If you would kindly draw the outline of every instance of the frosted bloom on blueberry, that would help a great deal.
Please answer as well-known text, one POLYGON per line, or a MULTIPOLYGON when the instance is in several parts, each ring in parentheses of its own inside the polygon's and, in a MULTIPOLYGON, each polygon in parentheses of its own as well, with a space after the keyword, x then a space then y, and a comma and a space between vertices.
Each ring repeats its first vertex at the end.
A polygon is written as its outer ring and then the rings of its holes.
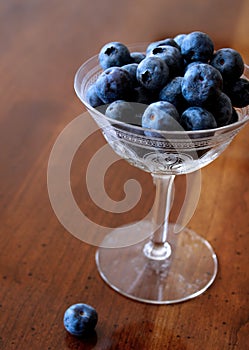
POLYGON ((217 127, 217 124, 215 119, 212 113, 201 107, 189 107, 189 108, 185 110, 181 116, 181 123, 185 130, 190 131, 199 130, 203 130, 215 128, 217 127))
POLYGON ((119 67, 112 67, 107 69, 103 72, 101 74, 97 79, 95 83, 96 88, 96 92, 99 98, 105 103, 110 103, 116 100, 125 99, 129 98, 132 88, 132 80, 129 74, 126 70, 119 67))
POLYGON ((212 58, 213 53, 214 49, 214 45, 210 37, 205 33, 197 31, 189 33, 182 41, 181 44, 181 52, 184 58, 187 62, 198 61, 200 61, 206 63, 212 58))
POLYGON ((180 125, 179 124, 179 116, 178 112, 175 107, 171 103, 164 101, 160 101, 151 104, 146 108, 142 117, 142 126, 146 128, 165 131, 171 131, 178 130, 180 125))
POLYGON ((241 56, 236 50, 229 48, 222 48, 224 49, 217 50, 213 56, 212 61, 211 59, 210 64, 218 70, 219 70, 224 79, 230 80, 234 80, 238 79, 242 75, 244 68, 244 64, 243 60, 241 56))
POLYGON ((183 96, 190 105, 195 106, 205 106, 211 103, 216 96, 221 92, 223 85, 223 80, 221 75, 219 71, 210 65, 202 63, 204 64, 197 64, 190 67, 186 72, 183 78, 182 83, 182 92, 183 96))
POLYGON ((130 63, 132 63, 132 59, 130 55, 129 49, 123 44, 119 42, 112 42, 105 45, 104 45, 100 51, 99 56, 99 60, 100 66, 104 69, 106 69, 110 67, 117 66, 121 67, 123 65, 130 63))
POLYGON ((63 320, 65 328, 70 334, 77 336, 81 336, 89 332, 93 331, 97 323, 98 319, 98 315, 95 309, 91 306, 86 304, 81 303, 72 305, 65 311, 63 320))
POLYGON ((166 83, 168 79, 169 75, 169 69, 165 62, 160 58, 153 56, 148 56, 138 64, 137 71, 137 79, 140 83, 143 86, 147 89, 152 90, 158 90, 162 88, 166 83))

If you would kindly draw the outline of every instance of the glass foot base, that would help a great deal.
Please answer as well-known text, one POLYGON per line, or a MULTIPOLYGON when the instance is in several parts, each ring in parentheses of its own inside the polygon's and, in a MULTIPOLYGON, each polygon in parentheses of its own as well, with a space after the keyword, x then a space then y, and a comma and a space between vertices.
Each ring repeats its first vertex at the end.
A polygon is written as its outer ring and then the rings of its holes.
MULTIPOLYGON (((168 239, 172 252, 170 256, 163 260, 152 260, 143 253, 145 244, 149 242, 148 239, 131 246, 120 248, 99 248, 96 254, 96 261, 99 273, 105 282, 116 291, 132 299, 143 302, 154 304, 169 304, 182 302, 195 297, 203 293, 213 282, 217 273, 217 269, 218 265, 217 258, 210 244, 203 238, 192 231, 186 228, 177 234, 173 233, 174 224, 171 224, 168 239)), ((141 220, 138 224, 140 230, 145 223, 141 220)))

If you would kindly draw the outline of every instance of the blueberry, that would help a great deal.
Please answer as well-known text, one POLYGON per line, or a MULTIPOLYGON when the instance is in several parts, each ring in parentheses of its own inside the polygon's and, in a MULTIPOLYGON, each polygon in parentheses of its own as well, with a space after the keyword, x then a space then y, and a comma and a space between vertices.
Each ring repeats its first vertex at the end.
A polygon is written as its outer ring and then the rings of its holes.
POLYGON ((86 304, 80 303, 79 304, 75 304, 70 306, 65 312, 63 322, 64 320, 64 325, 67 331, 71 334, 77 336, 81 336, 88 333, 93 331, 97 323, 98 319, 98 315, 95 309, 91 306, 86 304))
POLYGON ((102 68, 104 70, 110 67, 116 66, 120 67, 124 65, 132 62, 132 58, 131 58, 129 49, 123 44, 119 42, 110 42, 103 46, 99 54, 99 63, 102 68))
POLYGON ((158 96, 157 92, 146 89, 144 86, 138 86, 134 88, 133 93, 133 97, 132 101, 143 104, 149 105, 149 104, 158 100, 158 96))
POLYGON ((181 47, 181 52, 184 58, 187 62, 198 61, 200 61, 206 63, 212 58, 213 53, 214 49, 214 45, 210 37, 205 33, 197 31, 187 34, 186 37, 182 40, 181 47))
POLYGON ((184 38, 188 35, 184 33, 185 34, 179 34, 174 37, 174 41, 176 42, 179 47, 181 47, 181 46, 183 39, 186 39, 184 38))
POLYGON ((179 76, 174 78, 160 91, 159 96, 159 100, 164 101, 170 102, 171 103, 175 106, 179 113, 181 113, 186 109, 187 105, 186 101, 183 96, 181 86, 183 78, 179 76))
POLYGON ((210 111, 214 116, 216 120, 218 128, 229 124, 232 117, 233 109, 231 101, 229 97, 223 92, 221 92, 217 97, 216 99, 210 108, 210 111))
POLYGON ((102 72, 97 79, 95 83, 96 87, 96 92, 99 98, 105 103, 110 103, 116 100, 122 99, 124 100, 129 99, 132 89, 132 80, 128 72, 120 67, 111 67, 102 72))
POLYGON ((132 62, 135 63, 139 63, 147 56, 143 53, 141 52, 131 52, 130 55, 132 59, 132 62))
POLYGON ((122 121, 122 122, 131 124, 136 125, 141 125, 141 118, 138 113, 137 108, 137 104, 121 100, 118 100, 113 102, 108 106, 106 110, 105 115, 117 121, 122 121))
POLYGON ((163 46, 158 46, 151 51, 150 56, 153 56, 158 57, 165 61, 169 69, 169 75, 170 77, 174 77, 182 74, 183 68, 183 61, 181 53, 177 48, 172 46, 166 45, 161 45, 163 46))
POLYGON ((231 100, 233 106, 236 107, 240 108, 245 107, 249 104, 249 81, 243 78, 239 78, 239 79, 231 83, 228 83, 224 84, 224 92, 228 95, 231 100))
POLYGON ((173 38, 167 38, 163 40, 162 39, 161 45, 168 45, 176 48, 180 50, 180 47, 173 38))
POLYGON ((216 51, 213 56, 212 61, 211 59, 210 64, 214 67, 219 70, 222 75, 224 80, 235 80, 239 78, 243 73, 244 67, 244 63, 242 58, 240 54, 236 50, 229 48, 223 48, 221 49, 216 51))
POLYGON ((150 90, 158 90, 162 88, 166 83, 168 79, 169 73, 169 69, 165 62, 161 59, 157 57, 152 56, 148 56, 150 57, 147 57, 138 64, 137 71, 137 79, 140 83, 141 85, 150 90))
POLYGON ((103 105, 103 101, 98 97, 96 90, 96 85, 94 84, 92 84, 88 89, 86 93, 86 98, 87 100, 91 106, 96 108, 97 107, 103 105))
POLYGON ((213 100, 220 92, 223 86, 223 80, 221 75, 219 71, 210 65, 202 63, 191 66, 186 72, 183 78, 182 83, 182 93, 184 97, 191 106, 204 106, 210 104, 213 100))
POLYGON ((186 63, 184 68, 184 72, 185 74, 187 70, 194 65, 204 63, 200 61, 194 61, 190 63, 184 62, 186 63))
POLYGON ((132 63, 122 66, 122 69, 125 69, 129 74, 130 75, 133 86, 134 87, 138 86, 139 84, 137 80, 136 74, 138 65, 137 63, 132 63))
POLYGON ((235 108, 233 106, 232 111, 232 116, 230 120, 229 124, 232 124, 238 121, 239 119, 239 117, 237 112, 235 108))
POLYGON ((190 107, 184 111, 181 116, 181 124, 185 130, 189 131, 200 130, 208 129, 212 129, 217 127, 217 124, 215 119, 212 113, 201 107, 190 107))
POLYGON ((171 103, 163 101, 159 101, 149 105, 145 110, 142 119, 142 126, 145 128, 166 131, 178 130, 180 125, 179 124, 179 116, 178 112, 175 107, 171 103))
POLYGON ((146 50, 146 55, 149 55, 153 49, 157 47, 158 46, 167 45, 172 46, 178 49, 180 49, 179 45, 177 44, 173 38, 167 38, 165 39, 153 42, 151 42, 148 46, 146 50))

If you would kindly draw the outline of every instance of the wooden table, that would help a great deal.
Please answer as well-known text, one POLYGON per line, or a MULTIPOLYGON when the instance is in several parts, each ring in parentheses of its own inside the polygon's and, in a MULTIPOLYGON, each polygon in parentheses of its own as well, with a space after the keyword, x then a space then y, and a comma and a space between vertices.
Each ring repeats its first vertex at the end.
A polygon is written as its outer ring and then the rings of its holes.
MULTIPOLYGON (((240 133, 226 151, 214 162, 202 170, 202 192, 196 211, 188 226, 207 238, 213 246, 219 258, 219 272, 214 284, 203 295, 190 301, 174 305, 149 305, 128 299, 115 292, 104 283, 98 274, 94 258, 96 247, 77 239, 66 230, 57 218, 50 204, 47 187, 47 172, 48 160, 53 146, 60 132, 85 109, 76 96, 73 89, 74 74, 81 63, 94 54, 107 42, 116 40, 128 43, 155 40, 198 29, 209 33, 218 47, 231 46, 239 50, 249 64, 248 27, 249 8, 247 0, 229 0, 200 2, 196 0, 188 1, 180 0, 168 3, 160 0, 139 2, 128 1, 121 3, 109 0, 103 2, 74 0, 34 1, 8 0, 0 3, 0 75, 1 79, 0 156, 1 201, 0 220, 0 349, 46 350, 65 349, 110 349, 129 350, 180 349, 247 350, 249 342, 248 304, 249 282, 248 266, 249 222, 249 147, 248 126, 240 133), (85 339, 78 339, 68 334, 63 327, 63 314, 69 305, 81 301, 93 305, 98 311, 99 321, 94 335, 85 339)), ((94 151, 103 145, 103 140, 99 133, 85 141, 83 150, 78 151, 72 164, 71 181, 72 189, 79 206, 89 217, 115 226, 128 218, 120 216, 107 216, 90 201, 84 181, 85 170, 94 151)), ((149 175, 120 161, 107 181, 106 185, 114 199, 119 200, 123 195, 120 191, 120 183, 130 177, 139 179, 145 194, 141 203, 128 219, 141 218, 153 201, 153 185, 149 175)), ((180 178, 176 183, 176 210, 179 190, 182 186, 180 178)))

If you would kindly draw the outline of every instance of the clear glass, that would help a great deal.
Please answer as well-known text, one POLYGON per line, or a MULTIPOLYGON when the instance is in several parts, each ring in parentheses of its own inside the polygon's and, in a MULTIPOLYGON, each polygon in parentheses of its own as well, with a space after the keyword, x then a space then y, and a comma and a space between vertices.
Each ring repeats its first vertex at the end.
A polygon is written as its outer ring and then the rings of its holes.
MULTIPOLYGON (((156 189, 156 194, 153 217, 152 234, 148 239, 130 246, 119 248, 99 248, 96 253, 96 261, 99 272, 104 281, 115 290, 128 297, 140 301, 155 304, 168 304, 180 302, 196 297, 205 291, 213 282, 217 273, 217 257, 211 245, 202 237, 187 228, 179 228, 180 234, 175 234, 175 223, 169 223, 169 216, 171 205, 172 186, 176 175, 192 173, 207 165, 214 160, 223 152, 249 119, 249 108, 236 109, 240 118, 236 123, 215 129, 189 132, 183 131, 162 132, 156 131, 150 135, 143 127, 129 125, 109 119, 97 109, 91 107, 86 99, 86 93, 90 85, 95 82, 98 76, 102 71, 98 63, 98 57, 94 56, 82 65, 76 74, 74 83, 76 93, 101 129, 106 140, 116 153, 134 166, 151 173, 156 189)), ((148 223, 141 221, 136 226, 137 233, 141 231, 148 223)), ((108 240, 112 240, 115 235, 115 228, 110 236, 106 236, 104 247, 108 246, 108 240)), ((144 44, 132 48, 137 51, 144 51, 144 44)), ((249 70, 246 65, 244 76, 248 78, 249 70)))

